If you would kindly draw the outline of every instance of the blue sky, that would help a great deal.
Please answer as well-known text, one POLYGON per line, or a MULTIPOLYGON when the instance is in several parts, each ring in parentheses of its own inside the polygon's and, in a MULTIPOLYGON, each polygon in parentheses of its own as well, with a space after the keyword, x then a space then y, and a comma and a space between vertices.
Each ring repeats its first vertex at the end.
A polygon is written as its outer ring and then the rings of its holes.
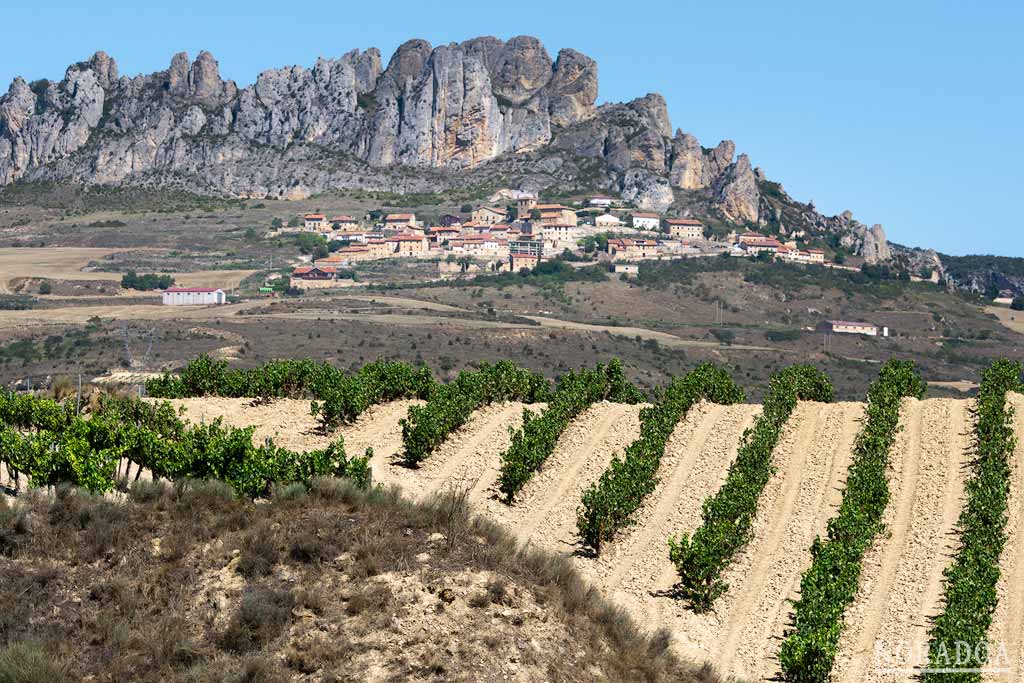
POLYGON ((666 96, 673 126, 696 135, 708 147, 727 137, 799 200, 814 200, 819 210, 831 214, 849 208, 862 223, 883 223, 891 240, 910 245, 931 246, 948 253, 989 253, 1024 256, 1024 173, 1020 172, 1024 143, 1024 62, 1020 46, 1024 28, 1024 2, 926 2, 918 0, 848 3, 796 2, 464 2, 407 2, 355 3, 308 0, 303 3, 178 1, 157 8, 123 0, 88 3, 62 1, 41 3, 11 2, 4 12, 5 31, 0 49, 0 88, 15 76, 59 78, 67 65, 102 49, 116 57, 123 75, 165 69, 175 51, 210 50, 220 62, 222 75, 245 85, 265 68, 311 63, 319 56, 338 56, 353 48, 380 47, 385 61, 397 45, 411 37, 425 38, 436 45, 482 35, 537 35, 554 57, 560 47, 575 47, 599 61, 600 101, 623 101, 654 91, 666 96))

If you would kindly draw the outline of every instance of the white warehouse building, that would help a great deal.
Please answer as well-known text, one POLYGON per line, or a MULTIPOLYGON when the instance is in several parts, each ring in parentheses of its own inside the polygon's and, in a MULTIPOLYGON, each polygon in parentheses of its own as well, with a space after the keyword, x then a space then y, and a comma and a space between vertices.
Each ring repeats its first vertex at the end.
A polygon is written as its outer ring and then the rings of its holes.
POLYGON ((218 288, 170 288, 162 292, 162 305, 184 306, 189 305, 217 305, 227 303, 224 291, 218 288))

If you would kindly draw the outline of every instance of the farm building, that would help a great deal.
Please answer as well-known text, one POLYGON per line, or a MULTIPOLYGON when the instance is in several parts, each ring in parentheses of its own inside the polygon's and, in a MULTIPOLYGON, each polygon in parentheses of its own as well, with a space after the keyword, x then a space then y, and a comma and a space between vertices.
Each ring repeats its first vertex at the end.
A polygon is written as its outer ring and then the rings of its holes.
POLYGON ((616 263, 614 266, 614 273, 619 274, 625 274, 628 276, 635 276, 639 274, 639 264, 633 263, 616 263))
POLYGON ((215 305, 227 303, 224 291, 218 288, 170 288, 162 292, 162 305, 182 306, 187 305, 215 305))
MULTIPOLYGON (((879 327, 876 325, 864 322, 855 322, 831 320, 819 323, 817 327, 818 331, 830 333, 851 334, 857 334, 869 336, 878 336, 880 332, 879 327)), ((881 336, 888 337, 889 333, 888 327, 881 327, 881 336)))

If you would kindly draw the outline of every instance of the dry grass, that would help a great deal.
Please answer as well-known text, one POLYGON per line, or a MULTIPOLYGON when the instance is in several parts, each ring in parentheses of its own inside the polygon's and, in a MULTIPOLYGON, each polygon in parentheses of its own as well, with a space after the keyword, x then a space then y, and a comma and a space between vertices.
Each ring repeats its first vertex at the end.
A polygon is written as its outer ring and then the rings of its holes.
POLYGON ((670 654, 667 634, 643 634, 621 610, 609 604, 577 575, 566 560, 540 551, 520 549, 506 531, 469 514, 463 495, 447 495, 422 503, 409 502, 393 490, 357 491, 343 481, 321 480, 308 491, 282 488, 270 503, 256 505, 234 499, 222 486, 211 484, 168 486, 141 483, 120 503, 62 488, 54 497, 35 493, 12 504, 0 502, 0 641, 0 680, 62 682, 66 671, 100 680, 181 681, 396 680, 504 680, 511 672, 554 681, 705 681, 718 680, 711 672, 679 661, 670 654))

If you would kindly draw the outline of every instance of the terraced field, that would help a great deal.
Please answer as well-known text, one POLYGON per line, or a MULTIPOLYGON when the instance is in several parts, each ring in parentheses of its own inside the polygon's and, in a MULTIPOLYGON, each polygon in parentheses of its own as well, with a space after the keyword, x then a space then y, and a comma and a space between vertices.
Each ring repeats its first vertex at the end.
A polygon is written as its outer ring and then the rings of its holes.
MULTIPOLYGON (((523 408, 541 409, 516 403, 496 404, 480 410, 417 470, 401 466, 401 421, 413 400, 374 406, 341 432, 352 454, 372 446, 374 481, 398 485, 415 498, 446 490, 465 490, 477 509, 515 532, 523 541, 569 555, 581 572, 650 627, 669 627, 680 654, 714 663, 721 673, 749 680, 766 680, 779 676, 778 649, 790 621, 791 602, 798 596, 801 575, 811 563, 810 546, 836 512, 865 406, 859 403, 798 403, 773 454, 776 470, 761 498, 753 539, 724 574, 729 588, 711 611, 699 615, 666 594, 677 578, 668 556, 666 538, 699 526, 702 502, 720 487, 744 433, 760 412, 760 406, 699 404, 675 427, 661 462, 659 483, 637 514, 636 523, 603 548, 598 559, 584 554, 576 538, 576 511, 582 493, 640 432, 640 406, 600 402, 590 407, 564 431, 553 454, 510 507, 498 500, 495 483, 501 456, 522 419, 523 408)), ((943 571, 956 548, 955 526, 963 504, 973 418, 969 401, 948 399, 904 399, 900 412, 901 429, 891 453, 890 502, 885 515, 886 532, 878 536, 865 559, 859 594, 849 610, 833 677, 837 681, 909 680, 911 672, 887 673, 879 668, 874 652, 879 643, 927 642, 930 620, 941 608, 943 571)), ((1014 457, 1008 541, 1003 557, 999 607, 989 636, 1011 654, 1010 671, 991 680, 1024 682, 1024 591, 1024 530, 1022 448, 1019 444, 1014 457)), ((197 398, 174 401, 186 408, 185 418, 195 420, 221 415, 231 424, 258 425, 257 438, 272 437, 295 449, 320 447, 331 438, 318 432, 307 401, 280 400, 253 408, 247 399, 197 398)), ((1024 396, 1012 395, 1016 432, 1024 438, 1024 396)))

